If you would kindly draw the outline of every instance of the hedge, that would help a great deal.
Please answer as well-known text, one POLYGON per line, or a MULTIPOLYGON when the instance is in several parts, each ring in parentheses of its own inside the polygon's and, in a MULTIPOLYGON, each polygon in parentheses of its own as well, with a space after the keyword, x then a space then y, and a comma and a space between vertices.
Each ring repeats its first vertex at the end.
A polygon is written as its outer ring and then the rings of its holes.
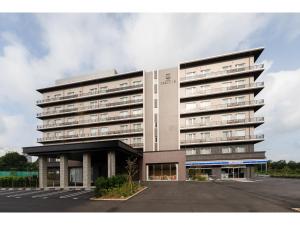
POLYGON ((95 182, 95 194, 98 198, 99 197, 103 195, 109 190, 113 188, 120 187, 127 181, 127 176, 123 175, 119 175, 117 176, 113 176, 109 178, 103 177, 98 177, 95 182))
POLYGON ((17 187, 37 187, 38 185, 38 178, 37 176, 27 177, 22 177, 11 176, 7 177, 0 177, 0 187, 8 187, 12 188, 17 187))

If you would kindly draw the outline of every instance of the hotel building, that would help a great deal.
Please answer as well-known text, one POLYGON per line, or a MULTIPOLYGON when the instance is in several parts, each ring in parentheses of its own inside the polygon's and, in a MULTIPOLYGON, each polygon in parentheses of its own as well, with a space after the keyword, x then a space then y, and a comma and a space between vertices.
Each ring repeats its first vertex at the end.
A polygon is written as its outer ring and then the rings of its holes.
POLYGON ((255 62, 262 52, 264 48, 256 48, 197 60, 179 63, 177 67, 147 71, 142 70, 119 74, 114 70, 83 76, 59 80, 54 85, 36 90, 43 96, 36 104, 42 109, 36 116, 42 123, 36 127, 43 134, 37 141, 43 145, 23 148, 24 153, 39 157, 39 173, 40 187, 53 186, 67 187, 81 185, 88 189, 99 176, 111 176, 124 172, 127 157, 138 157, 139 179, 145 181, 170 180, 184 181, 195 175, 200 174, 216 179, 250 178, 254 176, 254 164, 266 164, 265 151, 254 151, 254 144, 263 141, 264 136, 255 134, 255 128, 264 123, 264 118, 255 116, 255 112, 264 105, 264 100, 254 98, 264 87, 264 83, 255 81, 263 71, 264 66, 255 62))

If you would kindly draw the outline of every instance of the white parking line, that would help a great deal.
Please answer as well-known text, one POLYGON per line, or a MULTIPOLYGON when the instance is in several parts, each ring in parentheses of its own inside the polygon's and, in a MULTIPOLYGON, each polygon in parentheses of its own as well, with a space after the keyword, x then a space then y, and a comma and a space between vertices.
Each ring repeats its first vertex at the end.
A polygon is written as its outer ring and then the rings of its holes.
POLYGON ((91 190, 85 190, 87 191, 82 191, 75 193, 67 195, 61 196, 58 198, 68 198, 78 196, 85 194, 89 192, 91 192, 91 190))
POLYGON ((16 194, 14 193, 13 195, 9 195, 6 197, 16 197, 28 195, 33 194, 39 193, 44 191, 39 190, 41 191, 33 190, 35 191, 27 191, 23 193, 16 194))
POLYGON ((62 191, 54 191, 53 193, 53 191, 49 193, 49 192, 42 194, 32 196, 32 198, 43 198, 45 199, 49 197, 49 196, 53 196, 54 195, 63 193, 68 192, 70 191, 68 190, 64 190, 62 191))
POLYGON ((11 190, 9 191, 8 191, 0 193, 0 197, 1 196, 12 193, 19 193, 24 192, 24 190, 20 191, 15 191, 11 190))

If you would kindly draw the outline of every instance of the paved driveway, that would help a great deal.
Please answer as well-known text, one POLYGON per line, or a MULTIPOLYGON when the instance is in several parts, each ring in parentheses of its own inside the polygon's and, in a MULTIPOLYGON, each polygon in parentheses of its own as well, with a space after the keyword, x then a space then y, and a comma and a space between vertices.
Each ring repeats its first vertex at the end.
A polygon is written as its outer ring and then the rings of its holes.
POLYGON ((148 189, 127 201, 90 201, 88 198, 94 194, 91 192, 75 191, 43 191, 30 193, 30 191, 9 191, 11 192, 0 191, 0 211, 3 212, 292 212, 291 208, 300 208, 300 180, 292 179, 281 179, 265 178, 255 182, 235 182, 231 181, 221 182, 155 182, 147 183, 148 189))

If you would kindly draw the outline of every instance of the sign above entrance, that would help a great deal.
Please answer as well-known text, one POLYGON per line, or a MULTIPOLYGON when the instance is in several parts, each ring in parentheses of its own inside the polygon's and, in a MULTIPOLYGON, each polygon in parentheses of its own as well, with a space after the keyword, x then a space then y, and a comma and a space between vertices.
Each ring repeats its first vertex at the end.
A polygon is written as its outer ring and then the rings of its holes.
POLYGON ((186 162, 185 165, 188 166, 195 166, 200 165, 198 166, 207 165, 242 165, 259 164, 263 164, 267 163, 267 160, 262 160, 258 159, 256 160, 241 160, 223 161, 196 161, 186 162))

